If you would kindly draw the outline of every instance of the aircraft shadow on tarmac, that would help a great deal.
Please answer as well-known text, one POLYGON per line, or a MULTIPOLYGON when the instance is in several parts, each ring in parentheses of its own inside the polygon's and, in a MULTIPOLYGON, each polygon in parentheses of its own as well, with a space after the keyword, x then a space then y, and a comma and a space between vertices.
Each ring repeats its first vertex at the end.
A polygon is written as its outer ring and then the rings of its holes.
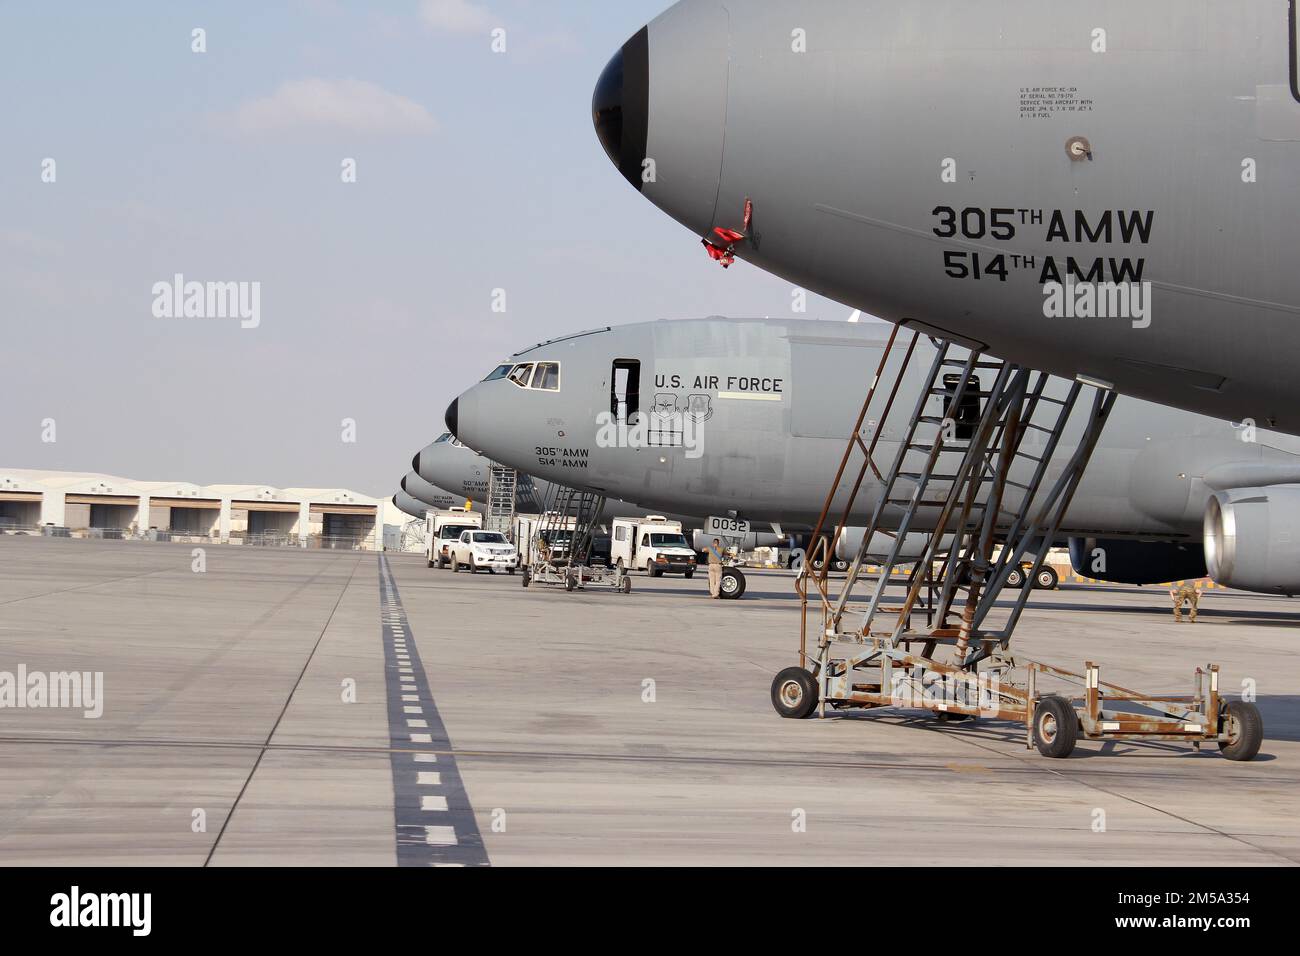
MULTIPOLYGON (((1300 627, 1300 606, 1293 612, 1244 610, 1236 608, 1217 608, 1213 606, 1214 596, 1203 597, 1199 613, 1200 620, 1218 623, 1300 627)), ((1089 603, 1066 603, 1030 599, 1026 609, 1069 611, 1143 614, 1172 619, 1172 613, 1167 594, 1150 591, 1153 602, 1150 606, 1093 602, 1089 603)), ((743 599, 797 602, 798 596, 791 587, 787 590, 759 590, 751 583, 743 599)), ((1117 593, 1131 595, 1137 592, 1130 590, 1103 588, 1088 589, 1079 588, 1090 593, 1117 593)), ((1266 595, 1252 595, 1235 592, 1231 594, 1234 600, 1256 598, 1273 599, 1266 595)), ((995 602, 995 607, 1010 608, 1014 603, 1008 599, 995 602)), ((854 599, 850 603, 849 607, 864 606, 867 601, 854 599)), ((838 587, 833 582, 831 592, 833 598, 838 595, 838 587)), ((810 604, 816 599, 815 590, 810 596, 810 604)))
MULTIPOLYGON (((1215 623, 1266 624, 1300 627, 1300 609, 1294 612, 1247 611, 1235 609, 1217 609, 1202 605, 1198 616, 1200 620, 1215 619, 1215 623), (1238 619, 1234 621, 1218 620, 1231 617, 1238 619)), ((1079 611, 1084 612, 1106 612, 1147 614, 1172 620, 1172 611, 1167 602, 1155 607, 1112 604, 1037 603, 1032 601, 1026 606, 1030 609, 1079 611)), ((1000 601, 994 605, 1000 607, 1010 607, 1011 603, 1000 601)))
MULTIPOLYGON (((1004 743, 1021 743, 1026 739, 1023 725, 1005 721, 983 719, 941 723, 931 714, 919 711, 883 709, 878 711, 858 711, 830 712, 833 719, 864 721, 884 721, 897 725, 960 734, 973 742, 1004 743)), ((1257 703, 1264 718, 1265 732, 1265 749, 1255 758, 1258 763, 1278 759, 1267 751, 1268 741, 1300 741, 1300 695, 1271 695, 1258 698, 1257 703)), ((1080 746, 1070 759, 1084 759, 1136 752, 1173 756, 1194 757, 1198 755, 1188 744, 1145 741, 1105 741, 1099 744, 1081 739, 1080 746)), ((1212 743, 1204 747, 1199 756, 1218 755, 1212 743)))

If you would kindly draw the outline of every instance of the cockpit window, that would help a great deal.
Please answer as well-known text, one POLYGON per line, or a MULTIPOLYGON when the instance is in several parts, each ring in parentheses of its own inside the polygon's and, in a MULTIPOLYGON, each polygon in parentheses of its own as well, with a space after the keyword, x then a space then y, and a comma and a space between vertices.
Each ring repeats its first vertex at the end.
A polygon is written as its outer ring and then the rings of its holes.
POLYGON ((519 387, 534 390, 560 391, 560 362, 539 362, 537 363, 523 363, 513 366, 505 377, 519 387))
POLYGON ((546 362, 537 364, 537 370, 535 374, 532 387, 538 389, 552 391, 558 391, 560 387, 559 364, 552 362, 546 362))
POLYGON ((492 381, 499 380, 506 377, 514 366, 508 364, 504 364, 499 366, 485 377, 484 381, 492 381))
POLYGON ((444 433, 436 439, 434 443, 435 445, 438 444, 446 443, 452 439, 450 433, 444 433))

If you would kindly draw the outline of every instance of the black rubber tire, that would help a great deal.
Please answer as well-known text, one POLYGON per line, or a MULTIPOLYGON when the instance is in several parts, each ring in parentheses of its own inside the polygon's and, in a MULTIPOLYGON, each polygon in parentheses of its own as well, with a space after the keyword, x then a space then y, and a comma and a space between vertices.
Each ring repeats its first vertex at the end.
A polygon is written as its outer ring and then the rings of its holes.
POLYGON ((647 564, 647 570, 648 576, 652 578, 657 578, 661 576, 661 571, 653 564, 647 564))
POLYGON ((490 575, 495 575, 496 573, 496 569, 492 568, 488 569, 490 575))
POLYGON ((527 588, 529 587, 531 576, 529 570, 526 568, 522 571, 521 580, 522 587, 527 588))
POLYGON ((630 594, 632 587, 632 583, 630 577, 624 575, 620 586, 623 594, 630 594))
POLYGON ((1042 756, 1059 759, 1067 758, 1073 751, 1077 742, 1079 727, 1077 714, 1069 701, 1060 696, 1048 696, 1041 699, 1035 709, 1033 721, 1033 741, 1042 756))
POLYGON ((694 575, 694 570, 690 570, 683 573, 683 577, 687 580, 691 580, 694 575))
POLYGON ((516 569, 514 568, 509 568, 507 572, 508 574, 512 576, 516 574, 516 569))
POLYGON ((460 570, 460 563, 457 558, 453 555, 451 562, 451 568, 454 573, 458 573, 460 570))
POLYGON ((431 559, 427 559, 427 566, 431 569, 435 567, 435 562, 431 559))
POLYGON ((1005 586, 1009 588, 1018 589, 1023 587, 1026 579, 1022 568, 1012 568, 1007 578, 1005 586))
POLYGON ((1035 589, 1052 591, 1057 589, 1059 582, 1059 576, 1053 568, 1045 566, 1041 568, 1036 576, 1034 585, 1035 589))
POLYGON ((771 687, 771 702, 777 713, 785 719, 803 719, 813 716, 819 703, 819 695, 818 682, 810 672, 801 667, 790 667, 781 671, 774 677, 771 687))
POLYGON ((576 579, 572 576, 567 576, 565 580, 565 587, 566 591, 574 591, 577 587, 576 579))
POLYGON ((1225 758, 1236 761, 1250 761, 1257 755, 1263 742, 1263 720, 1258 708, 1253 702, 1239 701, 1224 701, 1221 709, 1224 719, 1233 721, 1237 731, 1235 738, 1227 743, 1219 743, 1220 752, 1225 758))
POLYGON ((736 600, 742 597, 745 592, 747 584, 745 577, 742 572, 735 568, 728 567, 723 569, 719 592, 719 598, 726 600, 736 600))

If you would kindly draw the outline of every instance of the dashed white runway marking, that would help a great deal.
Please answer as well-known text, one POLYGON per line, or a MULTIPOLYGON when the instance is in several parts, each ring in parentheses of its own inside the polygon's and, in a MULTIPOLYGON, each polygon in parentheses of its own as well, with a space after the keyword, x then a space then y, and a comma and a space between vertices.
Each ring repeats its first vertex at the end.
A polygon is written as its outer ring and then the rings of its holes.
POLYGON ((426 844, 433 846, 456 846, 458 842, 454 826, 426 826, 426 844))
POLYGON ((380 556, 381 617, 387 669, 388 717, 393 748, 390 758, 393 779, 397 853, 399 865, 489 865, 472 807, 469 803, 445 729, 430 692, 414 639, 407 641, 408 626, 387 559, 380 556), (441 814, 445 824, 429 825, 420 822, 422 814, 441 814), (438 753, 404 751, 406 738, 412 746, 437 747, 438 753), (438 765, 440 770, 419 770, 419 766, 438 765))

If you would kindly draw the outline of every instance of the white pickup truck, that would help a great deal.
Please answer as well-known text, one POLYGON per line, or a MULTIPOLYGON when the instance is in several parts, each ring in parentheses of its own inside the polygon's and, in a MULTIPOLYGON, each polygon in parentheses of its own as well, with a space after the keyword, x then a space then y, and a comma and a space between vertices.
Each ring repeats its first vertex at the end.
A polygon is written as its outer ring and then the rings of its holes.
POLYGON ((451 567, 453 571, 468 569, 471 573, 485 569, 494 574, 499 570, 504 570, 513 575, 519 563, 518 551, 502 533, 493 531, 465 530, 450 547, 451 567))
POLYGON ((426 513, 426 555, 429 567, 447 568, 450 564, 451 548, 458 540, 463 532, 482 529, 483 523, 483 514, 463 508, 430 511, 426 513))

